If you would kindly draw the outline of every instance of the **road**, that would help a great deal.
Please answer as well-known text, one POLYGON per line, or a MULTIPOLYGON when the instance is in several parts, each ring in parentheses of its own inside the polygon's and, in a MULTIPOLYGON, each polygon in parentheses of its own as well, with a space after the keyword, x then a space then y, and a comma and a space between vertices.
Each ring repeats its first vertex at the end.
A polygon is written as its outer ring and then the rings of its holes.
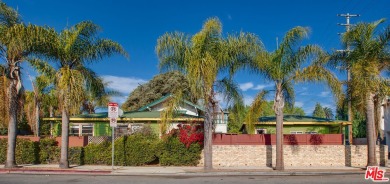
POLYGON ((86 175, 46 175, 14 174, 0 174, 0 183, 3 184, 46 184, 44 183, 51 184, 60 183, 66 184, 71 183, 75 183, 108 184, 106 183, 115 184, 153 184, 157 183, 182 184, 196 184, 200 183, 213 184, 225 184, 229 183, 240 184, 281 183, 279 184, 286 183, 299 184, 306 183, 315 184, 313 183, 333 184, 340 183, 345 184, 352 183, 350 184, 363 183, 372 183, 374 182, 364 180, 364 175, 334 175, 312 176, 123 176, 119 175, 115 176, 108 176, 100 175, 96 176, 86 175))

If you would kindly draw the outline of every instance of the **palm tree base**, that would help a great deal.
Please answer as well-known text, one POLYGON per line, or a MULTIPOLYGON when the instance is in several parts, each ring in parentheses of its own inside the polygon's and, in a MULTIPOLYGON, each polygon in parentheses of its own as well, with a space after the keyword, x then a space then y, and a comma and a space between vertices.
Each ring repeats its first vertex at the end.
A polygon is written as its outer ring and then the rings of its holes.
POLYGON ((371 162, 373 163, 367 163, 367 164, 366 168, 372 166, 379 166, 379 164, 375 162, 371 162))
POLYGON ((273 168, 275 169, 274 170, 280 171, 284 171, 284 167, 282 166, 277 166, 273 168))
POLYGON ((205 166, 204 169, 204 171, 207 171, 205 172, 209 171, 213 170, 213 169, 212 165, 211 167, 205 166))
POLYGON ((6 163, 4 167, 5 168, 17 168, 18 166, 17 167, 16 163, 6 163))
POLYGON ((64 169, 68 169, 69 167, 69 162, 65 161, 66 162, 60 162, 59 167, 60 168, 64 169))

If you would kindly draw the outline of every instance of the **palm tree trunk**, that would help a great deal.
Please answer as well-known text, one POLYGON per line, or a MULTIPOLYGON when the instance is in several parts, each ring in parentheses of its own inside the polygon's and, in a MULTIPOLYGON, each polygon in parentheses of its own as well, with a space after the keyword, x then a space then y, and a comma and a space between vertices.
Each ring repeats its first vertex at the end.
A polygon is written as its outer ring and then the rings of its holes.
MULTIPOLYGON (((49 108, 49 116, 50 118, 54 117, 54 111, 53 113, 54 109, 53 106, 50 105, 49 108)), ((53 121, 50 121, 50 135, 53 136, 53 127, 54 129, 53 121)))
POLYGON ((212 115, 212 110, 213 110, 211 98, 209 98, 209 99, 205 105, 206 107, 205 111, 204 128, 204 170, 209 171, 207 170, 212 170, 213 166, 212 165, 212 123, 213 120, 212 115))
POLYGON ((284 166, 283 149, 283 107, 284 102, 283 100, 281 84, 277 84, 277 88, 276 92, 274 105, 276 116, 276 165, 275 170, 279 170, 280 171, 284 170, 284 166))
POLYGON ((381 125, 382 114, 381 113, 382 103, 383 99, 382 99, 377 95, 375 95, 374 100, 375 118, 375 127, 377 128, 376 131, 376 135, 378 135, 380 139, 381 143, 380 141, 380 145, 384 139, 384 131, 381 127, 385 125, 381 125))
POLYGON ((367 162, 367 166, 375 166, 379 165, 377 163, 375 151, 376 146, 375 141, 376 141, 375 126, 375 117, 374 102, 374 98, 373 100, 374 95, 370 93, 366 99, 366 120, 367 126, 366 124, 367 139, 367 143, 368 153, 367 158, 368 158, 367 162))
POLYGON ((35 111, 36 127, 36 134, 38 138, 40 135, 40 125, 39 116, 40 106, 38 101, 39 100, 35 98, 35 111))
POLYGON ((69 114, 66 107, 63 107, 62 110, 62 132, 61 137, 62 135, 61 144, 61 155, 59 167, 62 168, 69 168, 68 154, 69 138, 69 114))
POLYGON ((8 88, 9 111, 9 115, 8 136, 8 140, 7 155, 7 159, 5 164, 5 168, 13 168, 17 166, 16 164, 15 157, 16 142, 17 130, 17 117, 18 105, 18 101, 17 97, 18 97, 16 90, 17 86, 17 80, 13 79, 11 79, 11 83, 8 88))

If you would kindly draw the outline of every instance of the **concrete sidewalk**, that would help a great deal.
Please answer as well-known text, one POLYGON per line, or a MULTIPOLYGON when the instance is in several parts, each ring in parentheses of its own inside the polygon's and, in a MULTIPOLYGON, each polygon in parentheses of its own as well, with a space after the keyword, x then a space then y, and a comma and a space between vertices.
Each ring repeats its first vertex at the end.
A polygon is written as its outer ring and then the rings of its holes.
MULTIPOLYGON (((169 175, 176 176, 213 176, 256 175, 332 175, 355 174, 364 174, 365 172, 363 168, 351 167, 285 167, 285 171, 276 171, 269 167, 215 167, 213 170, 205 172, 203 167, 175 167, 153 166, 127 167, 129 166, 115 166, 113 170, 111 166, 97 165, 92 165, 72 166, 68 169, 61 169, 56 165, 43 165, 21 165, 17 168, 9 169, 4 168, 4 165, 0 165, 0 174, 7 174, 5 173, 14 174, 77 174, 100 175, 133 175, 131 176, 142 175, 158 176, 160 175, 165 176, 169 175)), ((390 172, 390 167, 380 167, 388 172, 390 172)))

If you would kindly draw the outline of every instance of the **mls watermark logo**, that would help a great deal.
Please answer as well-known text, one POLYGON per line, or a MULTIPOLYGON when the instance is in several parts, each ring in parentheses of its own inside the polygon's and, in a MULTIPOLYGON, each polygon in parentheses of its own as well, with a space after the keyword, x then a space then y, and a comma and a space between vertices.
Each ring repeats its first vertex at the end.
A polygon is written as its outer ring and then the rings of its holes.
POLYGON ((386 171, 385 170, 381 170, 378 166, 370 166, 372 167, 367 167, 366 173, 365 174, 365 178, 366 180, 371 179, 373 180, 371 181, 378 182, 384 182, 389 181, 389 178, 384 177, 386 171))

